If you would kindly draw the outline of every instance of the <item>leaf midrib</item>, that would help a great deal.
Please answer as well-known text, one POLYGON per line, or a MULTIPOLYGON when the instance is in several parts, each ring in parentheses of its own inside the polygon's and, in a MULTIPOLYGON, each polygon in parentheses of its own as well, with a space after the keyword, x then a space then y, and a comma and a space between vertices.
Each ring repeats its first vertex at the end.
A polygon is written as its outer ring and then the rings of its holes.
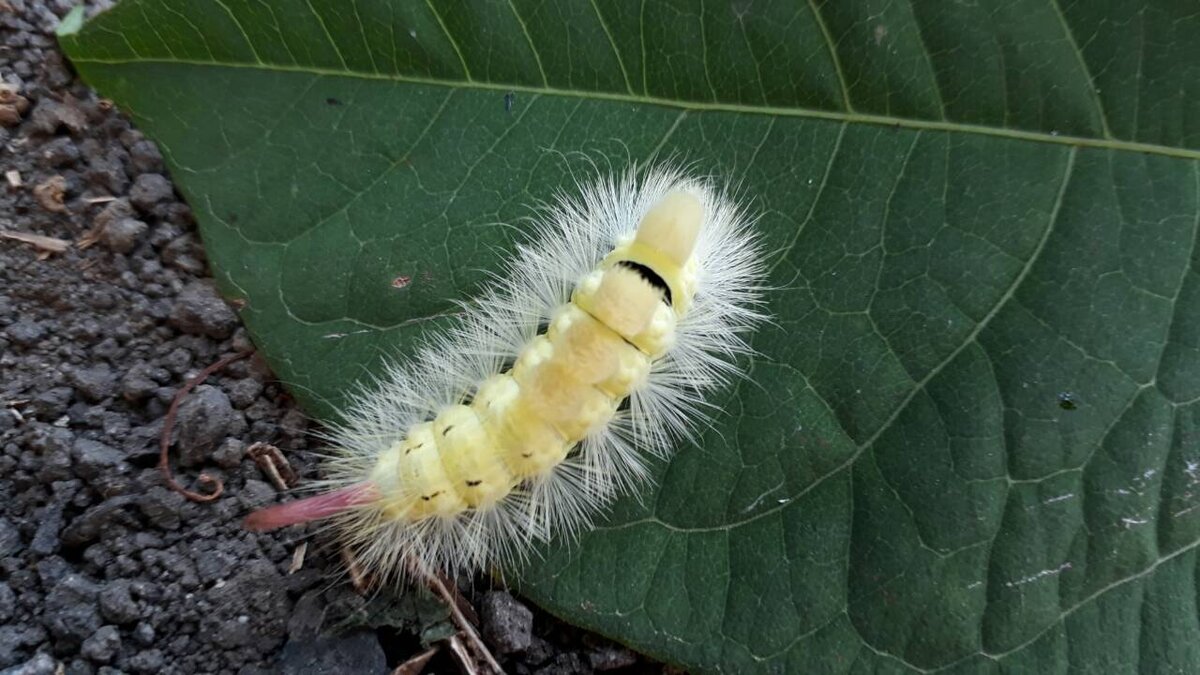
POLYGON ((210 68, 228 68, 293 73, 325 77, 335 77, 509 93, 522 93, 659 106, 699 112, 723 112, 811 119, 919 130, 950 132, 1056 145, 1142 153, 1182 159, 1200 160, 1200 150, 1107 138, 1092 138, 937 120, 924 120, 854 112, 821 110, 808 108, 676 100, 651 96, 540 86, 484 82, 476 80, 449 80, 406 75, 375 73, 310 66, 156 58, 112 59, 83 58, 72 55, 72 62, 76 64, 123 65, 176 65, 210 68))

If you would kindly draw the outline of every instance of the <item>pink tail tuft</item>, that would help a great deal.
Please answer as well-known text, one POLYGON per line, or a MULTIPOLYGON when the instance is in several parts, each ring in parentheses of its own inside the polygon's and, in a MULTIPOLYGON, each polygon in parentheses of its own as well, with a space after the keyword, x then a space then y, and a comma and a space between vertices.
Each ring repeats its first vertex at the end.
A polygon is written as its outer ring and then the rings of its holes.
POLYGON ((371 482, 362 482, 331 492, 283 504, 274 505, 251 513, 244 521, 244 527, 251 531, 267 531, 291 525, 304 523, 332 516, 351 508, 373 501, 378 497, 374 486, 371 482))

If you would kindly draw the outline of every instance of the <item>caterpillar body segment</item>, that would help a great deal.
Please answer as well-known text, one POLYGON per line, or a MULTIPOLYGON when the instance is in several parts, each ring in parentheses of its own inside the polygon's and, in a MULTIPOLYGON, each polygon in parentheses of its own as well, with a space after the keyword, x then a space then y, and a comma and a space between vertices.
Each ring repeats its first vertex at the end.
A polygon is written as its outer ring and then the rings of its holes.
POLYGON ((744 336, 763 316, 758 306, 764 265, 744 213, 710 185, 671 169, 654 169, 600 182, 576 196, 563 196, 536 222, 537 235, 519 248, 504 277, 484 290, 451 331, 434 337, 413 362, 394 366, 387 376, 361 391, 329 439, 339 452, 324 483, 331 493, 258 511, 247 519, 248 528, 262 530, 332 515, 362 563, 386 575, 402 575, 405 565, 456 571, 521 559, 535 541, 579 532, 614 495, 632 489, 647 477, 649 459, 665 456, 708 415, 703 396, 736 373, 735 356, 749 351, 744 336))

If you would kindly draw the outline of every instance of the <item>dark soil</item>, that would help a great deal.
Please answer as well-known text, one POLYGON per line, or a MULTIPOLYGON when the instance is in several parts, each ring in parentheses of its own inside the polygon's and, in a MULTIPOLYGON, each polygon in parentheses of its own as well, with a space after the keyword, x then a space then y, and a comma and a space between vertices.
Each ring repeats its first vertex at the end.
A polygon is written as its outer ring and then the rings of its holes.
MULTIPOLYGON (((170 489, 156 466, 164 416, 177 391, 201 370, 224 356, 253 347, 234 313, 213 289, 191 211, 175 193, 158 150, 116 109, 79 82, 57 48, 52 31, 76 0, 0 0, 0 78, 9 88, 0 94, 0 209, 0 230, 58 238, 72 245, 48 256, 35 244, 0 238, 0 675, 54 673, 384 673, 430 645, 443 645, 425 672, 457 672, 443 640, 451 633, 444 606, 422 593, 385 590, 367 600, 340 577, 334 548, 296 528, 273 536, 247 533, 239 523, 250 509, 278 500, 280 494, 245 451, 255 441, 275 444, 303 478, 316 475, 307 420, 257 357, 232 363, 190 394, 179 411, 172 452, 181 483, 204 492, 195 479, 202 471, 224 481, 224 495, 209 503, 193 503, 170 489), (296 548, 307 543, 302 569, 289 571, 296 548)), ((661 667, 531 610, 507 593, 478 582, 465 590, 481 618, 481 630, 505 668, 517 673, 659 672, 661 667)), ((89 2, 91 12, 110 3, 89 2)))

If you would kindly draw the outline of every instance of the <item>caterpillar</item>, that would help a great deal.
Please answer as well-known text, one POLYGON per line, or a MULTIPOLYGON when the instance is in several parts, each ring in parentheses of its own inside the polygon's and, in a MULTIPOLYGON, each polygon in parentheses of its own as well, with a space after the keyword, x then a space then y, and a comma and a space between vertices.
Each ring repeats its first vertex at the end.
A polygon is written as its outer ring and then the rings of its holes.
POLYGON ((706 398, 739 374, 738 357, 752 352, 748 334, 766 318, 762 297, 766 268, 753 217, 710 178, 693 177, 678 167, 660 166, 595 178, 575 194, 561 193, 532 219, 533 234, 472 301, 462 302, 454 326, 429 338, 412 359, 389 364, 386 373, 354 394, 342 421, 326 434, 333 451, 319 495, 258 510, 246 517, 246 528, 261 531, 321 519, 332 519, 358 563, 381 575, 402 577, 414 564, 426 572, 467 572, 525 561, 534 544, 556 537, 575 538, 618 495, 636 490, 649 480, 651 461, 664 458, 721 412, 706 398))

